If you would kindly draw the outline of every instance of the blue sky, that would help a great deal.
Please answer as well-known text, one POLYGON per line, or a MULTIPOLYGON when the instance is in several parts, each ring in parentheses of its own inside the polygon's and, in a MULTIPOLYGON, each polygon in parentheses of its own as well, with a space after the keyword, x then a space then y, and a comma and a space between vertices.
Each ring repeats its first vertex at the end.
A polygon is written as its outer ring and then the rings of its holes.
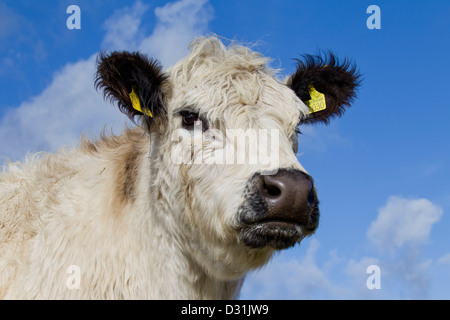
POLYGON ((186 54, 188 42, 197 36, 211 32, 246 43, 258 43, 256 50, 273 58, 272 66, 286 76, 294 71, 296 56, 331 49, 340 57, 350 57, 364 75, 359 98, 343 117, 326 126, 307 126, 300 137, 299 160, 315 179, 321 202, 321 220, 319 230, 299 246, 280 253, 265 267, 248 275, 240 297, 247 299, 450 299, 450 166, 449 129, 450 103, 448 97, 450 62, 450 4, 447 0, 419 1, 371 1, 355 0, 339 1, 257 0, 101 1, 62 1, 0 0, 0 156, 20 160, 29 152, 57 150, 61 145, 74 145, 83 131, 95 137, 106 124, 118 134, 127 120, 116 108, 104 102, 93 86, 96 55, 102 50, 120 49, 141 50, 159 59, 166 68, 186 54), (74 3, 81 8, 81 30, 68 30, 66 8, 74 3), (373 3, 381 8, 381 29, 367 29, 366 20, 371 16, 365 11, 373 3), (371 264, 380 267, 381 288, 369 290, 366 283, 370 275, 366 271, 371 264))

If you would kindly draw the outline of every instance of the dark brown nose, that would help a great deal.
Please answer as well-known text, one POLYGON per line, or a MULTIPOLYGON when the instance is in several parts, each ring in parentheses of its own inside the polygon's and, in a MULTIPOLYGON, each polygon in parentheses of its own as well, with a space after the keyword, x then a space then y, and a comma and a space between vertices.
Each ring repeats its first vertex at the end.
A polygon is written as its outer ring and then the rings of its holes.
POLYGON ((304 226, 310 225, 312 216, 313 209, 318 206, 318 201, 312 178, 307 174, 297 170, 281 169, 274 175, 268 175, 262 176, 260 194, 267 204, 268 213, 267 220, 271 220, 283 222, 294 222, 304 226))

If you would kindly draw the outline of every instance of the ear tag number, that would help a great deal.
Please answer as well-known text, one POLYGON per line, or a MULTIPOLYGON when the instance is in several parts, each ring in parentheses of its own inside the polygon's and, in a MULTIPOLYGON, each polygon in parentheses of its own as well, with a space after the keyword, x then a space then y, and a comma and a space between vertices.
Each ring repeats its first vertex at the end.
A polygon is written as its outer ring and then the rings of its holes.
POLYGON ((311 85, 309 88, 309 93, 311 97, 312 98, 304 103, 309 107, 310 111, 310 113, 313 113, 327 109, 326 108, 325 95, 319 92, 311 85))

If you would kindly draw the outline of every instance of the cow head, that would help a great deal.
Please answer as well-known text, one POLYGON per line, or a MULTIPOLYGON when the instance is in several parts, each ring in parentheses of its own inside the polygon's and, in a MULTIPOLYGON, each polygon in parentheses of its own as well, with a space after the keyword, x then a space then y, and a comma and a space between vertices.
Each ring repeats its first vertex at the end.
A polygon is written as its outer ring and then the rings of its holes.
POLYGON ((246 47, 235 45, 225 47, 216 37, 198 39, 192 43, 189 55, 163 73, 158 62, 139 53, 117 52, 100 56, 96 84, 98 88, 103 88, 105 95, 117 103, 120 109, 131 118, 138 117, 147 134, 154 151, 149 163, 154 174, 149 182, 153 187, 171 232, 204 269, 220 278, 238 277, 250 269, 264 264, 275 250, 291 247, 315 231, 319 220, 319 202, 313 179, 297 160, 297 126, 319 122, 328 123, 331 118, 342 115, 353 99, 358 85, 358 73, 347 61, 340 63, 331 52, 323 56, 304 56, 298 63, 297 71, 285 81, 277 80, 275 72, 267 67, 267 59, 246 47))

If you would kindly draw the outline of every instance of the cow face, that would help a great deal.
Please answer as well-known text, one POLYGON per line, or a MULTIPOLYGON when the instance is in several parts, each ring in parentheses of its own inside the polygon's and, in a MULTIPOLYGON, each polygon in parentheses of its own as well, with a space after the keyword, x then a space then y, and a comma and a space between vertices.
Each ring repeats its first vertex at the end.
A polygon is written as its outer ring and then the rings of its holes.
POLYGON ((118 102, 119 108, 130 117, 139 116, 151 139, 158 139, 157 157, 151 159, 158 167, 156 181, 158 186, 166 186, 167 191, 158 191, 173 196, 168 202, 177 225, 183 228, 191 253, 210 272, 222 277, 238 276, 250 268, 259 266, 268 260, 273 250, 290 247, 315 231, 319 220, 318 196, 312 178, 297 160, 297 126, 305 123, 328 122, 330 118, 341 115, 354 97, 359 78, 355 70, 346 62, 340 64, 331 53, 322 57, 307 56, 298 61, 297 71, 284 83, 276 79, 273 71, 266 67, 267 59, 245 47, 235 46, 227 48, 216 38, 202 38, 193 43, 190 54, 164 73, 158 63, 138 53, 118 52, 100 57, 97 78, 97 87, 103 87, 107 96, 118 102))

